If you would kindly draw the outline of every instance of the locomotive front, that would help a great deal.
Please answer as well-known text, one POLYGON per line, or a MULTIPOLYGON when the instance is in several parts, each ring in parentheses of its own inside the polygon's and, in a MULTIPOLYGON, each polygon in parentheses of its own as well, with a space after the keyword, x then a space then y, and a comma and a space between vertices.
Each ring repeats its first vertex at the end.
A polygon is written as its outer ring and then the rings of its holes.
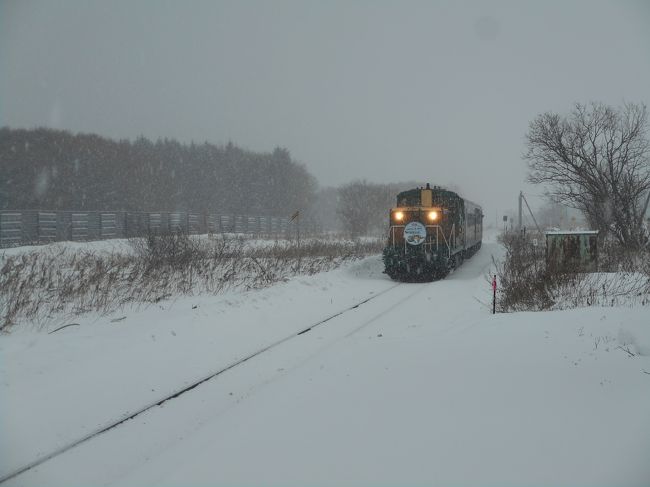
POLYGON ((444 192, 457 197, 454 193, 431 187, 427 184, 426 188, 420 188, 400 193, 397 198, 397 206, 391 209, 389 216, 390 221, 388 239, 383 255, 386 273, 393 279, 410 279, 425 280, 438 279, 446 276, 453 265, 453 251, 458 235, 455 221, 457 205, 453 198, 445 197, 444 192))

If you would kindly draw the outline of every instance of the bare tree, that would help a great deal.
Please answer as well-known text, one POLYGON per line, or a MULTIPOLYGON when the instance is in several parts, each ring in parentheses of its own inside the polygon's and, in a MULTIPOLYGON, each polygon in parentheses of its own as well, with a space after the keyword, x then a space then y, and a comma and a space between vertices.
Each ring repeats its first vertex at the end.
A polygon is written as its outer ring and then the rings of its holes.
POLYGON ((336 212, 339 218, 340 224, 345 231, 353 236, 374 235, 381 235, 385 233, 388 225, 388 213, 390 208, 395 206, 397 194, 402 191, 423 185, 423 183, 411 182, 389 183, 385 184, 373 183, 363 180, 349 183, 338 188, 338 198, 336 212))
POLYGON ((567 205, 581 211, 589 223, 603 235, 610 233, 626 248, 638 249, 648 242, 643 227, 643 220, 650 197, 645 195, 650 189, 650 144, 647 138, 648 123, 646 105, 628 103, 617 109, 601 103, 592 103, 588 106, 578 103, 567 117, 549 112, 540 115, 531 122, 526 136, 527 150, 525 157, 529 164, 529 182, 548 184, 550 195, 567 205))
MULTIPOLYGON (((340 219, 343 229, 354 237, 368 235, 370 232, 377 231, 376 219, 382 217, 382 212, 385 208, 378 208, 374 203, 378 190, 377 185, 363 181, 357 181, 344 185, 338 189, 338 203, 336 211, 340 219)), ((385 212, 387 215, 387 208, 385 212)))
POLYGON ((565 229, 569 227, 570 223, 567 207, 553 198, 548 198, 546 202, 536 212, 537 219, 542 228, 563 228, 565 229))

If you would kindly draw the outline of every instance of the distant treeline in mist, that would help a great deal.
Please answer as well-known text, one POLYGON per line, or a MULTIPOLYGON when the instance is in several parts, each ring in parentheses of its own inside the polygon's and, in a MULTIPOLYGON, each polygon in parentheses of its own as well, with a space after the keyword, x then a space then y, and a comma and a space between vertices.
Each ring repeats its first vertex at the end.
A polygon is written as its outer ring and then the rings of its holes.
MULTIPOLYGON (((339 228, 350 235, 379 235, 387 231, 389 218, 389 210, 396 205, 397 194, 403 191, 425 186, 427 182, 435 186, 439 181, 424 179, 420 181, 408 181, 393 183, 374 183, 363 180, 358 180, 344 185, 336 189, 337 204, 335 210, 339 228)), ((445 184, 444 188, 461 193, 459 187, 454 184, 445 184)), ((323 194, 322 190, 319 195, 323 194)))
POLYGON ((204 211, 237 214, 266 215, 287 215, 310 206, 317 190, 317 182, 304 166, 293 161, 287 149, 277 148, 272 153, 258 153, 242 149, 230 143, 224 146, 209 144, 184 144, 168 139, 153 141, 141 137, 133 141, 123 140, 117 141, 91 134, 73 134, 69 132, 40 128, 31 130, 0 128, 0 209, 96 210, 161 211, 204 211))

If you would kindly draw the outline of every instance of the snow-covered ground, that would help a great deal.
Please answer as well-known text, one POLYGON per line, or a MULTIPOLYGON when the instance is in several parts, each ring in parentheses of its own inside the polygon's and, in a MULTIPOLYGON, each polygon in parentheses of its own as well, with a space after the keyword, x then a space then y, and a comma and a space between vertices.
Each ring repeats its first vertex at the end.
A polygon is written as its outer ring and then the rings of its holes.
POLYGON ((411 485, 415 484, 530 485, 649 485, 650 475, 650 313, 647 307, 592 308, 544 313, 489 314, 489 285, 484 276, 499 246, 492 242, 443 282, 397 285, 383 275, 379 256, 330 272, 296 279, 259 291, 201 298, 185 298, 144 309, 108 316, 87 315, 75 320, 80 324, 48 335, 24 328, 0 338, 0 479, 10 473, 287 336, 372 296, 379 296, 232 369, 4 483, 17 486, 160 485, 411 485))

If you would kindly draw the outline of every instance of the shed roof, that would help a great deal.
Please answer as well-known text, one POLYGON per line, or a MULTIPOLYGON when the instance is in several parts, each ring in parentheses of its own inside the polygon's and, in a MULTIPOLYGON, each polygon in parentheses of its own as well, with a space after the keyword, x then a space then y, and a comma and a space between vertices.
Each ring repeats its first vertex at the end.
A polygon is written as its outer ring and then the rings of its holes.
POLYGON ((597 234, 600 232, 596 230, 576 230, 574 231, 546 231, 545 234, 548 235, 570 235, 593 234, 597 234))

